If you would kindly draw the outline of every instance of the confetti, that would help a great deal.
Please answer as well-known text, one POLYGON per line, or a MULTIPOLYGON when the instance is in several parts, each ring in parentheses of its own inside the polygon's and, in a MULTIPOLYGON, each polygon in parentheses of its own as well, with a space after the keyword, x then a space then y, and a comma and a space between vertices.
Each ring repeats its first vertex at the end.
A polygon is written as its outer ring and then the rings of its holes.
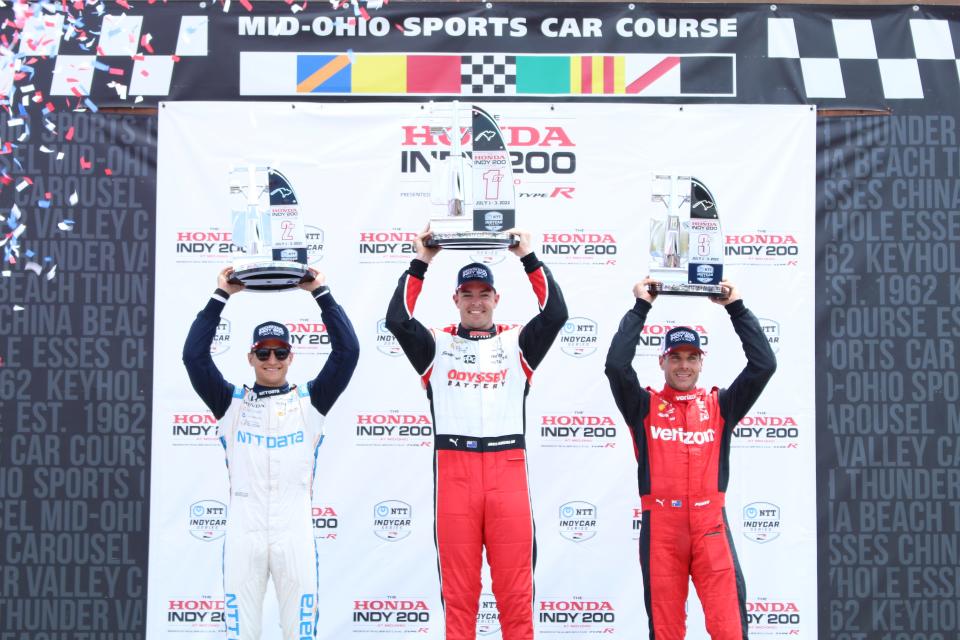
POLYGON ((72 141, 74 134, 74 128, 75 127, 71 126, 65 135, 65 139, 68 141, 72 141))
POLYGON ((42 266, 38 263, 31 261, 25 265, 24 269, 30 271, 34 273, 38 276, 42 273, 42 266))
POLYGON ((16 311, 23 311, 24 309, 24 307, 20 305, 16 305, 16 304, 13 306, 13 310, 16 311))
POLYGON ((56 276, 57 265, 55 263, 48 271, 46 274, 46 279, 49 281, 53 280, 56 276))
POLYGON ((89 169, 92 167, 92 163, 86 160, 87 159, 81 156, 80 159, 80 164, 82 169, 89 169))
POLYGON ((75 221, 68 219, 66 219, 58 223, 58 228, 62 231, 72 231, 74 227, 75 221))

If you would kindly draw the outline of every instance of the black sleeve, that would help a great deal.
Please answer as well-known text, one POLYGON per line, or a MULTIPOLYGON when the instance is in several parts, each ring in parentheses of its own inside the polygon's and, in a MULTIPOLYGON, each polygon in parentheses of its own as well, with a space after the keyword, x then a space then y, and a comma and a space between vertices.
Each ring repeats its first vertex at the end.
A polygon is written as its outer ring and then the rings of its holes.
POLYGON ((648 391, 641 386, 632 363, 641 332, 652 304, 638 298, 633 308, 624 315, 610 345, 605 362, 605 374, 608 379, 614 399, 628 426, 638 428, 642 426, 648 412, 650 395, 648 391))
POLYGON ((757 399, 776 370, 777 363, 773 352, 756 317, 745 306, 742 300, 738 300, 725 306, 729 314, 735 330, 741 341, 742 347, 747 360, 747 365, 728 388, 719 392, 720 409, 727 429, 734 428, 746 414, 757 399))
POLYGON ((219 288, 211 297, 204 309, 199 313, 190 328, 183 349, 182 356, 192 387, 218 420, 222 418, 230 404, 235 387, 226 381, 216 366, 210 353, 211 345, 217 329, 222 311, 229 296, 219 288))
POLYGON ((323 415, 327 414, 337 399, 345 389, 353 374, 359 358, 359 343, 353 327, 343 309, 333 298, 326 288, 315 298, 321 310, 321 316, 331 342, 332 352, 316 378, 308 383, 312 405, 323 415))
POLYGON ((556 337, 564 325, 568 317, 568 311, 561 291, 550 271, 537 257, 535 253, 531 252, 521 260, 538 301, 539 313, 522 328, 519 337, 519 345, 524 359, 531 369, 535 369, 542 361, 556 337))
POLYGON ((422 287, 428 264, 416 258, 411 261, 410 266, 399 279, 397 287, 389 303, 386 318, 386 327, 395 337, 409 360, 419 375, 425 375, 433 363, 436 349, 436 345, 432 332, 412 316, 422 287))

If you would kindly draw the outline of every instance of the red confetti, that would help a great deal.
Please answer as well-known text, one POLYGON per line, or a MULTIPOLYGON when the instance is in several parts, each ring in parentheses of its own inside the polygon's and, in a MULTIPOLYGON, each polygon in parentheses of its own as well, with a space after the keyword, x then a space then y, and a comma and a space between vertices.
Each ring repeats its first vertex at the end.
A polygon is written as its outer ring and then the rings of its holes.
POLYGON ((92 167, 92 163, 87 161, 84 157, 80 157, 80 164, 82 169, 89 169, 92 167))
POLYGON ((142 54, 138 54, 131 57, 135 61, 144 61, 146 57, 142 54))
POLYGON ((130 9, 130 7, 129 3, 125 0, 115 0, 117 4, 124 8, 128 10, 130 9))
POLYGON ((46 200, 50 200, 52 199, 52 195, 51 192, 45 192, 44 197, 46 200))
POLYGON ((249 0, 239 0, 241 5, 249 12, 253 12, 253 7, 249 0))
POLYGON ((144 77, 149 77, 149 71, 145 69, 140 70, 140 74, 144 77))
POLYGON ((75 127, 71 126, 65 135, 65 139, 68 141, 72 141, 74 134, 74 128, 75 127))
POLYGON ((180 56, 176 55, 172 55, 171 57, 172 61, 176 63, 180 61, 180 56))
POLYGON ((71 89, 72 93, 78 98, 84 97, 82 93, 76 86, 72 86, 71 89))
POLYGON ((58 109, 53 105, 53 103, 52 102, 48 102, 45 106, 47 107, 47 112, 52 113, 58 109))
POLYGON ((32 186, 34 184, 33 180, 29 177, 28 176, 24 176, 23 179, 23 181, 32 186))
POLYGON ((111 67, 108 72, 111 75, 124 76, 125 72, 123 69, 111 67))
POLYGON ((365 20, 369 21, 370 17, 368 13, 364 7, 359 7, 359 12, 360 10, 361 15, 364 19, 365 20))
POLYGON ((109 168, 105 168, 104 171, 105 175, 110 176, 112 175, 112 170, 109 168))
POLYGON ((97 54, 101 56, 105 55, 103 50, 102 47, 103 46, 98 45, 96 51, 97 49, 97 54))
POLYGON ((154 50, 150 44, 148 38, 148 34, 141 36, 140 42, 141 46, 145 49, 150 53, 154 53, 154 50))

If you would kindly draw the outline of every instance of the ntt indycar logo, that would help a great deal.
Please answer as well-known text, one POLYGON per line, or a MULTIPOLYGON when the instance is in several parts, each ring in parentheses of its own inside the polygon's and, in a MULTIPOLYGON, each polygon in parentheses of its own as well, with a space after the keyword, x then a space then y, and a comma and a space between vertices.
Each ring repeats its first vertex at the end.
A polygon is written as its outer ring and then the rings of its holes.
POLYGON ((212 356, 219 356, 228 351, 230 347, 232 331, 231 330, 231 322, 225 318, 221 318, 219 322, 212 342, 210 351, 212 356))
POLYGON ((594 633, 615 634, 616 611, 611 602, 604 598, 589 598, 578 596, 572 596, 567 598, 557 599, 552 598, 542 599, 536 607, 538 620, 542 630, 563 633, 594 633))
POLYGON ((501 629, 499 617, 499 612, 496 603, 495 597, 489 593, 481 594, 477 616, 477 621, 476 634, 479 636, 489 636, 498 633, 501 629))
POLYGON ((385 318, 381 318, 377 322, 375 341, 377 349, 382 354, 392 357, 398 357, 404 354, 399 343, 395 337, 387 328, 385 318))
POLYGON ((433 441, 433 426, 429 415, 422 413, 405 413, 397 411, 391 411, 386 413, 359 413, 356 417, 355 433, 357 446, 390 447, 432 447, 433 441))
POLYGON ((799 449, 799 427, 796 419, 789 415, 772 415, 764 413, 756 413, 744 417, 733 430, 734 439, 732 446, 738 448, 794 449, 799 449))
POLYGON ((352 608, 352 619, 354 632, 394 633, 430 633, 431 611, 425 600, 417 597, 408 598, 389 595, 375 598, 360 598, 354 600, 352 608))
POLYGON ((396 500, 387 500, 374 505, 373 533, 378 537, 389 542, 401 540, 409 536, 411 532, 412 520, 412 509, 410 505, 404 502, 396 500))
POLYGON ((365 264, 375 264, 407 262, 415 256, 414 240, 416 240, 417 234, 413 232, 396 230, 366 230, 359 233, 357 249, 360 263, 365 264))
POLYGON ((205 595, 199 597, 189 598, 171 598, 166 601, 166 619, 168 624, 167 629, 171 632, 209 632, 222 631, 224 620, 224 600, 205 595))
POLYGON ((676 326, 688 326, 693 329, 700 335, 701 345, 704 349, 708 348, 710 337, 708 329, 701 325, 689 325, 689 323, 672 322, 645 325, 641 332, 635 357, 659 356, 662 352, 663 342, 667 333, 676 326))
POLYGON ((540 252, 544 255, 557 256, 551 259, 551 264, 590 265, 615 266, 618 250, 618 243, 613 233, 577 229, 573 231, 553 231, 544 233, 541 239, 541 245, 540 252))
POLYGON ((756 601, 746 601, 746 609, 751 636, 762 635, 774 636, 793 635, 799 635, 799 627, 801 623, 801 612, 796 602, 771 600, 759 597, 756 601))
POLYGON ((584 317, 571 317, 564 325, 558 338, 562 352, 572 357, 583 358, 591 355, 597 350, 598 338, 598 325, 594 320, 584 317))
POLYGON ((786 266, 795 267, 799 265, 800 250, 799 243, 793 235, 758 231, 754 233, 736 234, 726 235, 724 243, 725 264, 729 266, 786 266))
POLYGON ((572 501, 559 506, 559 532, 562 537, 575 542, 581 542, 593 538, 597 532, 597 510, 596 505, 582 501, 572 501))
POLYGON ((765 318, 758 318, 762 331, 774 353, 779 353, 781 335, 780 330, 780 323, 774 320, 765 318))
POLYGON ((548 448, 554 447, 575 448, 616 448, 615 440, 617 432, 616 424, 612 417, 604 415, 585 415, 581 413, 575 413, 570 415, 560 414, 542 415, 540 428, 541 446, 548 448))
POLYGON ((193 413, 179 412, 174 414, 169 418, 171 439, 173 446, 216 446, 220 444, 217 436, 217 420, 211 413, 193 413))
POLYGON ((325 241, 325 234, 322 228, 311 225, 304 225, 304 229, 307 246, 307 263, 312 265, 321 261, 324 257, 325 241))
POLYGON ((214 500, 201 500, 190 505, 189 509, 188 530, 193 537, 205 541, 210 541, 222 538, 225 534, 227 508, 224 503, 214 500))
POLYGON ((781 511, 778 506, 767 502, 754 502, 745 506, 743 510, 743 535, 756 543, 766 543, 778 538, 781 532, 781 511))

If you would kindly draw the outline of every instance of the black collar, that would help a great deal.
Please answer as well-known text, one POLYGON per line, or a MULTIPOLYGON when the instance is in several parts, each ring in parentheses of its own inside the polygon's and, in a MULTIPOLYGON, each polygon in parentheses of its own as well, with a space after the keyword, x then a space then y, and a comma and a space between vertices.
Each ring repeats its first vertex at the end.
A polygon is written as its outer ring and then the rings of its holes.
POLYGON ((488 329, 467 329, 458 324, 457 331, 457 335, 462 338, 473 340, 483 340, 491 338, 498 334, 498 327, 494 324, 488 329))
POLYGON ((259 397, 266 397, 283 394, 289 392, 291 388, 288 382, 279 387, 268 387, 256 383, 253 387, 253 391, 259 397))

